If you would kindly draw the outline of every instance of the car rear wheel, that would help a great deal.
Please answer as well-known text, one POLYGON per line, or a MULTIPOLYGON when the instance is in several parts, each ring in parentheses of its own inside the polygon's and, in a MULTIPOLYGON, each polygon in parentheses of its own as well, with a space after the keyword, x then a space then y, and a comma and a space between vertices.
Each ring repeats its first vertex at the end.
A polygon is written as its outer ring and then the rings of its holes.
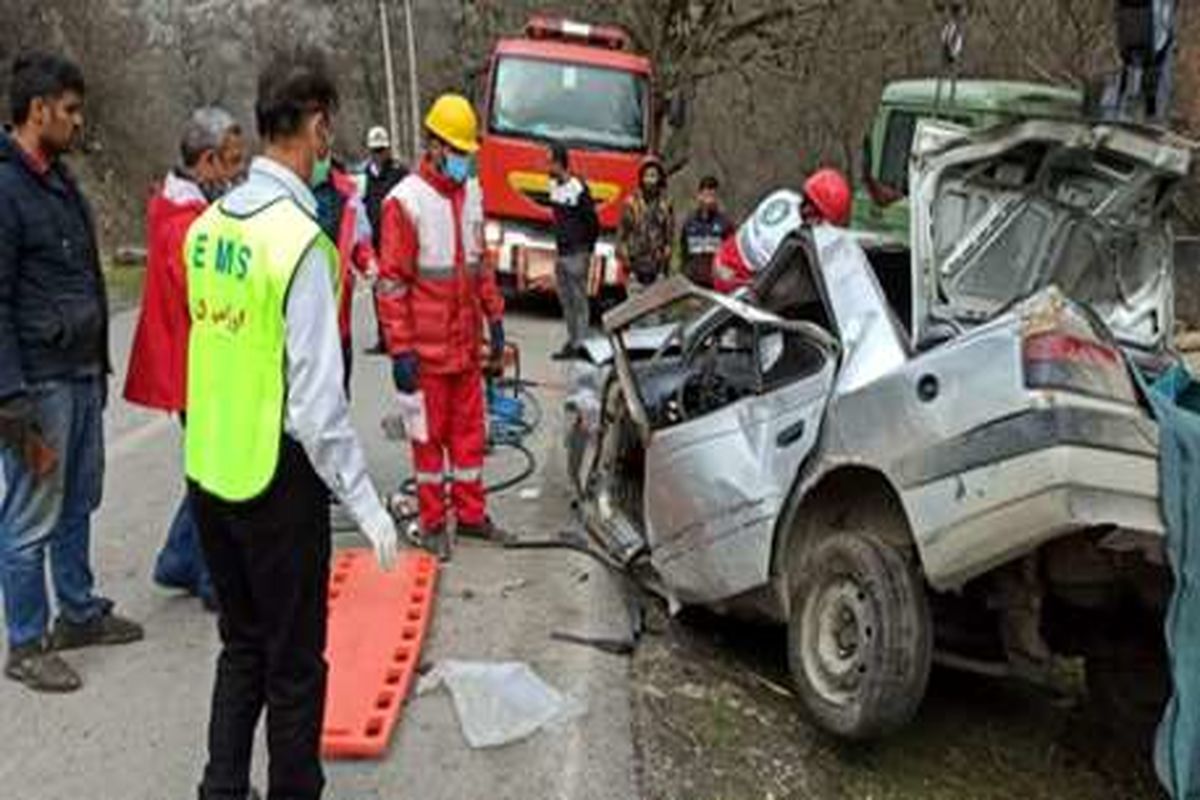
POLYGON ((794 587, 788 631, 789 664, 803 708, 816 725, 840 737, 857 740, 876 738, 898 729, 912 718, 924 695, 929 675, 932 651, 931 617, 922 581, 898 550, 866 534, 845 532, 824 538, 804 557, 794 587))

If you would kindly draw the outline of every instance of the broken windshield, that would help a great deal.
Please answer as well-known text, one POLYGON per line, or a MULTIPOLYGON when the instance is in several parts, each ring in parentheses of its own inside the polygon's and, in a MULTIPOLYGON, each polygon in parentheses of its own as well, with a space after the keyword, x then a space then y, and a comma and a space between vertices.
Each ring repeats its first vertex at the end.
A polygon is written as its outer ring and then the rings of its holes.
POLYGON ((615 69, 527 58, 507 57, 499 61, 496 71, 491 109, 491 130, 496 133, 562 141, 577 145, 623 150, 639 150, 645 147, 646 80, 643 76, 615 69))

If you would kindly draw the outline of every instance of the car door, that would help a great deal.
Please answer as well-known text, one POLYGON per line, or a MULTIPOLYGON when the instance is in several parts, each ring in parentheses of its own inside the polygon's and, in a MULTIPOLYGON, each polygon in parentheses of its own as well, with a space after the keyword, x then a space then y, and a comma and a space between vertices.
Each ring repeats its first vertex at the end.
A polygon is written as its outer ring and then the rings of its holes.
POLYGON ((815 324, 783 320, 744 303, 697 288, 686 281, 672 281, 617 311, 621 314, 605 319, 614 342, 616 370, 631 412, 643 435, 646 451, 644 517, 652 565, 678 600, 687 603, 713 602, 739 594, 766 583, 775 520, 805 458, 816 444, 824 411, 836 375, 838 346, 830 334, 815 324), (683 342, 684 359, 694 358, 701 347, 732 329, 751 341, 750 370, 737 369, 739 379, 751 377, 728 401, 665 421, 645 408, 645 387, 639 386, 638 374, 622 351, 621 335, 626 324, 688 296, 712 305, 710 330, 702 320, 691 326, 690 341, 683 342))

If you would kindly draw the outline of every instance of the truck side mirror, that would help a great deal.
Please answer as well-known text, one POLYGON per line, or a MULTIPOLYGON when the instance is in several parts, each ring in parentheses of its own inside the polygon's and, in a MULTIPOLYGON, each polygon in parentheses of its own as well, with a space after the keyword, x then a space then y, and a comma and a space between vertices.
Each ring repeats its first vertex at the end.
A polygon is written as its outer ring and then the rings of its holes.
POLYGON ((678 130, 682 128, 686 125, 687 117, 687 101, 681 92, 677 92, 669 99, 667 119, 671 127, 678 130))

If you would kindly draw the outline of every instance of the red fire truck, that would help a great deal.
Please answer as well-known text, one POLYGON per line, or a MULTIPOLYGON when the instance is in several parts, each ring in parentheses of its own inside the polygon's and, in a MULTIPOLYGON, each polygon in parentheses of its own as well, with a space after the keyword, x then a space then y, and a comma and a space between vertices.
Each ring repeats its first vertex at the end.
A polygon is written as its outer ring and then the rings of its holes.
POLYGON ((486 214, 485 233, 488 255, 505 290, 516 294, 553 292, 555 249, 549 205, 548 144, 558 140, 570 148, 572 169, 587 181, 598 211, 602 232, 593 260, 589 288, 592 298, 619 297, 624 293, 626 270, 616 257, 614 237, 624 199, 636 185, 639 162, 654 145, 650 60, 630 52, 629 37, 620 29, 535 16, 526 26, 523 37, 500 39, 491 56, 483 107, 486 120, 478 161, 486 214))

